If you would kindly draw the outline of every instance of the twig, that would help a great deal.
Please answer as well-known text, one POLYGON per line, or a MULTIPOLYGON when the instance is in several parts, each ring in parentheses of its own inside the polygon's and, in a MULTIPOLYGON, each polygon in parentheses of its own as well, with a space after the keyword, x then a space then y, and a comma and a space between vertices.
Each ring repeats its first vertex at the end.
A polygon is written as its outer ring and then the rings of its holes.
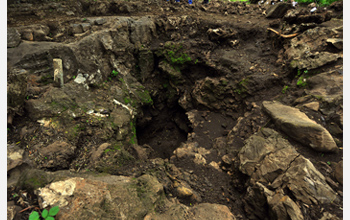
POLYGON ((20 213, 32 208, 36 207, 34 206, 30 206, 26 208, 18 212, 20 213))
POLYGON ((290 38, 294 37, 298 35, 298 33, 291 34, 287 35, 282 34, 279 32, 271 28, 267 28, 267 30, 269 30, 280 36, 284 38, 290 38))

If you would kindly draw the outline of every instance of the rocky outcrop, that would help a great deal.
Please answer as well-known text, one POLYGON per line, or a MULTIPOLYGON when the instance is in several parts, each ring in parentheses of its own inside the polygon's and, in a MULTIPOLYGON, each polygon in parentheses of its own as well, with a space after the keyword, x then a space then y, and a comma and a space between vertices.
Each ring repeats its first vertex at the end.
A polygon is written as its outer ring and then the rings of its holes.
POLYGON ((20 115, 23 113, 23 109, 25 101, 24 102, 27 89, 27 81, 28 73, 26 70, 22 69, 13 68, 9 67, 7 77, 7 123, 12 124, 13 119, 17 113, 18 114, 20 115))
POLYGON ((7 46, 8 48, 17 47, 21 42, 21 36, 19 32, 18 33, 17 29, 13 28, 8 28, 7 31, 7 46))
POLYGON ((312 70, 334 62, 343 57, 341 53, 332 53, 328 52, 326 48, 324 43, 327 39, 342 35, 342 21, 334 19, 328 22, 338 23, 339 28, 335 29, 331 29, 327 27, 318 27, 308 30, 304 32, 296 38, 293 38, 290 42, 290 46, 286 49, 285 54, 287 56, 287 60, 290 60, 290 64, 292 68, 305 69, 312 70))
POLYGON ((276 126, 283 131, 288 135, 294 139, 305 145, 310 147, 318 151, 325 152, 337 152, 338 148, 332 137, 326 129, 320 125, 310 119, 303 113, 298 110, 298 109, 284 105, 278 102, 264 101, 263 106, 264 110, 270 115, 275 122, 276 126))
POLYGON ((174 219, 175 215, 177 219, 213 219, 232 220, 236 219, 226 206, 217 204, 204 203, 190 207, 180 204, 175 201, 171 201, 166 198, 163 190, 163 186, 158 182, 156 178, 149 175, 144 175, 137 178, 118 176, 103 175, 98 177, 72 177, 61 181, 57 181, 37 190, 36 194, 42 199, 40 205, 43 208, 59 205, 60 211, 56 217, 58 219, 69 219, 73 218, 84 219, 88 218, 93 219, 101 219, 101 217, 117 219, 174 219), (159 208, 163 211, 160 213, 156 212, 159 208))
POLYGON ((333 202, 340 201, 337 195, 327 183, 325 178, 313 165, 310 161, 298 153, 296 151, 287 140, 283 139, 282 136, 275 131, 267 128, 264 129, 246 140, 245 145, 238 154, 240 163, 239 169, 250 177, 249 181, 249 185, 245 199, 245 208, 247 212, 255 209, 259 210, 251 216, 263 217, 265 210, 260 208, 266 204, 269 206, 269 214, 272 219, 304 219, 296 202, 302 202, 306 204, 328 204, 333 202), (286 194, 288 190, 296 200, 294 202, 291 197, 286 194))

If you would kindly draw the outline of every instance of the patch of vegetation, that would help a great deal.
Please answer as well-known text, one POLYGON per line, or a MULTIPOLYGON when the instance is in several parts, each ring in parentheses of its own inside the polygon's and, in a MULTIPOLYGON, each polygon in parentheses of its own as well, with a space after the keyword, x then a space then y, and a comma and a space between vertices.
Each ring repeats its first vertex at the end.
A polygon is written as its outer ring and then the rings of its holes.
POLYGON ((306 79, 307 79, 309 75, 307 74, 309 73, 308 70, 301 71, 303 70, 298 69, 297 74, 295 78, 298 78, 297 82, 297 86, 302 87, 306 87, 307 85, 306 79))
POLYGON ((166 43, 163 49, 156 52, 156 55, 161 57, 162 55, 166 60, 166 61, 174 67, 174 69, 178 70, 182 68, 185 64, 192 61, 191 57, 186 53, 181 43, 166 43))
POLYGON ((284 86, 283 90, 282 88, 282 93, 285 94, 289 87, 290 86, 285 85, 287 86, 284 86))
MULTIPOLYGON (((58 206, 53 206, 55 207, 52 207, 49 211, 46 209, 43 210, 41 214, 41 217, 46 220, 54 220, 54 216, 56 216, 59 211, 60 210, 58 206)), ((30 220, 39 220, 40 218, 40 216, 38 212, 34 211, 30 214, 29 219, 30 220)))
POLYGON ((244 93, 247 92, 246 85, 247 87, 247 81, 246 79, 242 79, 238 84, 238 87, 233 91, 239 95, 244 93))
POLYGON ((336 1, 341 1, 339 0, 294 0, 299 3, 304 3, 309 4, 315 2, 320 5, 325 6, 329 5, 336 1))

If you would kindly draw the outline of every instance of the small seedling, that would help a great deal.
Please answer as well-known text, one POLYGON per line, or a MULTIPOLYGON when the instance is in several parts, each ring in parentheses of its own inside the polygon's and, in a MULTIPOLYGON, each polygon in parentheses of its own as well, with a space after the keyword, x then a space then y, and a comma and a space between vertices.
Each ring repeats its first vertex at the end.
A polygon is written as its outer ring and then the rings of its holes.
POLYGON ((113 70, 111 74, 112 77, 118 77, 116 76, 120 73, 118 71, 114 70, 113 70))
POLYGON ((288 86, 284 86, 283 90, 282 88, 282 92, 284 95, 289 87, 288 86))
POLYGON ((329 161, 326 162, 328 163, 326 164, 331 165, 331 162, 329 161))
MULTIPOLYGON (((59 212, 59 208, 58 206, 54 206, 56 207, 52 207, 48 212, 47 209, 44 209, 42 213, 41 212, 41 217, 46 220, 54 220, 54 216, 59 212)), ((39 220, 40 218, 40 216, 38 212, 34 211, 30 214, 29 219, 30 220, 39 220)))

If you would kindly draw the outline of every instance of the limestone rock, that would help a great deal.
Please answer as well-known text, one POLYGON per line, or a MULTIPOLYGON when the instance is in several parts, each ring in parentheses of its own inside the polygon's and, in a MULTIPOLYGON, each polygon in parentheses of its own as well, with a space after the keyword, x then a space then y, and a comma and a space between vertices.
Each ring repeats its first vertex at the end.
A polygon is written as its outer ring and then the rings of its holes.
POLYGON ((332 45, 338 49, 341 50, 343 49, 343 39, 335 38, 328 38, 326 42, 332 45))
POLYGON ((8 48, 17 47, 21 42, 21 36, 19 32, 18 33, 17 29, 13 28, 7 28, 7 46, 8 48))
POLYGON ((342 57, 341 55, 327 52, 316 52, 314 53, 310 53, 306 55, 301 58, 295 59, 292 61, 291 66, 292 68, 305 69, 312 70, 310 69, 315 69, 334 62, 338 60, 338 59, 342 57))
POLYGON ((288 141, 282 138, 282 136, 275 131, 264 127, 263 130, 248 138, 245 145, 238 154, 240 161, 239 169, 250 177, 249 182, 251 187, 248 187, 247 192, 245 208, 247 212, 252 210, 257 209, 256 216, 264 216, 264 209, 258 208, 267 203, 274 203, 269 208, 275 207, 276 219, 288 212, 283 211, 282 207, 271 201, 285 201, 287 204, 283 207, 288 207, 292 209, 295 216, 299 216, 298 211, 287 197, 275 195, 279 191, 287 189, 291 192, 296 199, 308 204, 317 204, 321 203, 328 204, 332 202, 337 202, 339 199, 337 195, 327 183, 325 178, 313 165, 309 160, 298 154, 288 141), (268 191, 262 186, 269 185, 269 189, 273 192, 268 191), (265 203, 263 198, 267 199, 265 203))
POLYGON ((320 125, 308 118, 305 114, 301 112, 297 109, 292 107, 286 106, 278 102, 264 101, 263 106, 264 110, 272 117, 275 122, 276 126, 287 134, 294 139, 305 145, 310 147, 318 151, 325 152, 337 152, 338 150, 337 146, 332 137, 326 129, 320 125))
POLYGON ((307 204, 320 204, 327 204, 340 201, 337 195, 327 183, 325 178, 314 166, 309 160, 299 155, 291 165, 287 172, 277 178, 272 184, 273 188, 282 187, 288 187, 291 191, 295 198, 307 204))
POLYGON ((309 29, 301 34, 296 38, 291 39, 289 48, 287 48, 284 54, 286 55, 286 59, 290 60, 290 64, 292 68, 306 69, 314 69, 335 61, 342 57, 340 54, 327 52, 324 42, 328 39, 336 37, 336 32, 327 27, 318 27, 311 29, 309 29))
POLYGON ((269 7, 266 12, 266 17, 269 18, 282 18, 287 11, 291 8, 292 8, 292 5, 288 3, 281 2, 276 4, 275 4, 269 7))
POLYGON ((297 205, 289 196, 285 195, 283 191, 282 190, 278 190, 274 192, 268 189, 262 184, 258 182, 257 181, 257 186, 263 191, 265 196, 266 196, 267 202, 269 206, 269 210, 271 210, 271 212, 269 212, 271 219, 277 220, 284 219, 303 220, 304 218, 300 209, 297 205))
POLYGON ((196 142, 193 143, 189 143, 183 144, 173 152, 174 154, 171 159, 176 159, 174 158, 180 159, 187 158, 191 158, 194 163, 203 165, 207 163, 205 156, 206 155, 210 153, 211 152, 201 147, 198 147, 198 143, 196 142))
POLYGON ((334 174, 333 174, 335 178, 339 183, 343 185, 343 160, 341 160, 335 167, 334 174))
POLYGON ((307 103, 303 105, 305 107, 310 109, 314 111, 318 111, 319 110, 319 106, 320 106, 319 102, 309 102, 311 103, 307 103))
POLYGON ((329 104, 336 105, 339 103, 342 103, 343 95, 343 75, 340 74, 336 71, 332 71, 330 72, 326 72, 318 74, 307 79, 307 82, 310 88, 307 92, 308 94, 313 96, 329 104))

